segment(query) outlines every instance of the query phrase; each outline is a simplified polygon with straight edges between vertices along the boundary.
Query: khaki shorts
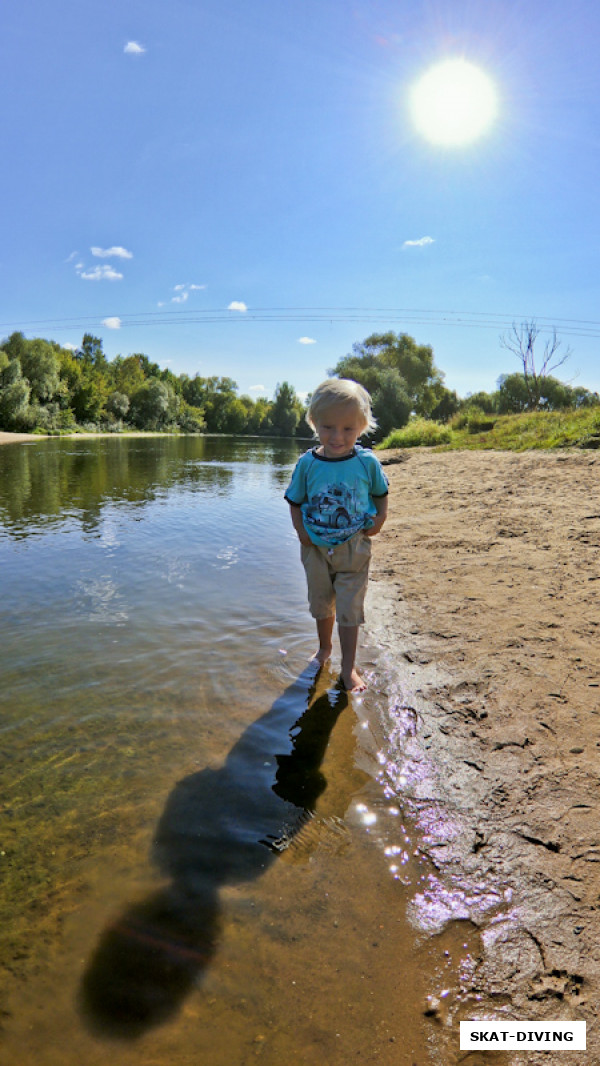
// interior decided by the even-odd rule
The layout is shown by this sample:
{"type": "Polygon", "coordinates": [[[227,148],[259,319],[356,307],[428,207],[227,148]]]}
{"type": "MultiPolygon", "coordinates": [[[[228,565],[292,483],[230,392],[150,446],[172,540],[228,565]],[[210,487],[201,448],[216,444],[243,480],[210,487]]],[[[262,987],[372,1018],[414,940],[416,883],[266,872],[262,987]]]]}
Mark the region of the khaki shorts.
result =
{"type": "Polygon", "coordinates": [[[320,545],[301,546],[301,556],[307,577],[309,606],[312,616],[317,620],[337,615],[338,624],[345,626],[357,626],[364,623],[363,607],[368,581],[368,572],[371,555],[371,538],[360,532],[346,542],[331,549],[320,545]]]}

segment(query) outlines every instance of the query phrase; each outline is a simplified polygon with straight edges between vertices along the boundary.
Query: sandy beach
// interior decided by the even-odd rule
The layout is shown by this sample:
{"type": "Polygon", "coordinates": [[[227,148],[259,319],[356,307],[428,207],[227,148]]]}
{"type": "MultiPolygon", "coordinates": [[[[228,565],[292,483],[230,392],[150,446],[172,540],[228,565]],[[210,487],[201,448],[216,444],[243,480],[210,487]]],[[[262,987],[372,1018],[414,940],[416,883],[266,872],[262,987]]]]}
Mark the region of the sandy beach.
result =
{"type": "MultiPolygon", "coordinates": [[[[62,434],[60,438],[55,437],[54,439],[92,439],[98,437],[107,437],[112,438],[121,436],[126,438],[137,437],[173,436],[159,431],[128,430],[127,433],[121,434],[93,432],[81,432],[69,434],[62,434]]],[[[0,446],[4,444],[32,442],[48,439],[47,435],[41,434],[15,433],[12,432],[0,431],[0,446]]]]}
{"type": "Polygon", "coordinates": [[[19,433],[8,432],[0,430],[0,445],[14,443],[33,441],[41,439],[39,435],[35,434],[19,433]]]}
{"type": "MultiPolygon", "coordinates": [[[[477,1017],[587,1020],[587,1053],[571,1052],[569,1062],[600,1060],[600,1034],[597,1017],[600,992],[600,825],[598,821],[600,725],[600,458],[576,452],[511,453],[406,451],[380,454],[390,480],[390,516],[374,551],[368,625],[406,675],[408,699],[415,706],[417,726],[408,751],[413,764],[433,768],[421,793],[417,787],[409,801],[426,829],[428,853],[458,901],[456,915],[479,929],[482,950],[467,992],[478,1007],[477,1017]]],[[[559,1052],[527,1054],[527,1063],[560,1061],[559,1052]]]]}

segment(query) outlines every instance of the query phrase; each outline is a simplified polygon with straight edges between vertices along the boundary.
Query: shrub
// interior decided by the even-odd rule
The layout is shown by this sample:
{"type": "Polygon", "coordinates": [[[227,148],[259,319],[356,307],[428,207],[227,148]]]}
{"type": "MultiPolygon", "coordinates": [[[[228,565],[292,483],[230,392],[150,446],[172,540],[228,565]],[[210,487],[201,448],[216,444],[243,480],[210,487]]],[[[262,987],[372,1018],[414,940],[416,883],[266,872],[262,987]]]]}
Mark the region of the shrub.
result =
{"type": "Polygon", "coordinates": [[[487,413],[480,407],[474,404],[470,404],[465,407],[453,417],[450,423],[452,430],[461,430],[465,429],[472,434],[480,433],[489,431],[493,429],[498,419],[494,416],[487,413]]]}
{"type": "Polygon", "coordinates": [[[422,418],[413,418],[405,427],[391,432],[381,443],[377,448],[403,448],[425,446],[433,446],[451,443],[452,435],[451,430],[447,426],[422,418]]]}

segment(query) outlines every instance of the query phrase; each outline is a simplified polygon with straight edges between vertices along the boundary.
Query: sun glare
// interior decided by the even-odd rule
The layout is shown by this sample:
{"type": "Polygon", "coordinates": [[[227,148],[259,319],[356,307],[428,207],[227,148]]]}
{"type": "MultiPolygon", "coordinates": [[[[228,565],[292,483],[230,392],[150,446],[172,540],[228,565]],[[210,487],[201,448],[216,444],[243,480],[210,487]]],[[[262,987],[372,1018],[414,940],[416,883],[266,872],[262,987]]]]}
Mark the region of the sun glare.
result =
{"type": "Polygon", "coordinates": [[[497,94],[492,80],[478,67],[461,58],[444,60],[436,64],[423,74],[413,87],[410,96],[410,107],[413,120],[420,133],[432,143],[450,146],[458,146],[474,141],[488,130],[495,118],[498,110],[497,94]]]}

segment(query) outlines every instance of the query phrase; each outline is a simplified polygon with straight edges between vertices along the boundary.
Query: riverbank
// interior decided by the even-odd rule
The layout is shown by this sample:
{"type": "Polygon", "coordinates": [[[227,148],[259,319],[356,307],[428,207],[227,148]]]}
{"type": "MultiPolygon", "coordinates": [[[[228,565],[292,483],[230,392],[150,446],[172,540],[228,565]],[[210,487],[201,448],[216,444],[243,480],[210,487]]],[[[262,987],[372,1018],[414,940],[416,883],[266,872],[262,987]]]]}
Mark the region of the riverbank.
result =
{"type": "Polygon", "coordinates": [[[36,434],[18,433],[7,432],[5,431],[0,431],[0,445],[12,443],[16,443],[39,440],[40,436],[36,434]]]}
{"type": "Polygon", "coordinates": [[[171,437],[175,434],[154,431],[132,430],[123,433],[81,432],[49,436],[42,434],[17,433],[0,431],[0,445],[14,443],[32,442],[49,439],[91,439],[99,437],[120,438],[141,438],[163,436],[171,437]]]}
{"type": "MultiPolygon", "coordinates": [[[[407,740],[407,763],[416,769],[406,802],[426,829],[425,847],[450,892],[446,919],[472,922],[480,932],[482,951],[462,1004],[446,1005],[455,1023],[461,1017],[587,1020],[587,1053],[571,1053],[570,1062],[589,1062],[600,1048],[597,1012],[600,995],[600,837],[598,832],[600,720],[600,526],[600,460],[588,453],[380,452],[390,479],[390,518],[376,543],[369,596],[368,626],[406,678],[406,699],[417,712],[416,736],[407,740]]],[[[554,1064],[555,1054],[545,1051],[538,1061],[554,1064]]],[[[527,1064],[537,1063],[536,1053],[528,1054],[527,1064]]]]}

